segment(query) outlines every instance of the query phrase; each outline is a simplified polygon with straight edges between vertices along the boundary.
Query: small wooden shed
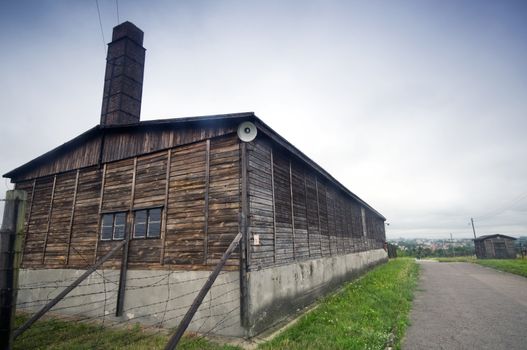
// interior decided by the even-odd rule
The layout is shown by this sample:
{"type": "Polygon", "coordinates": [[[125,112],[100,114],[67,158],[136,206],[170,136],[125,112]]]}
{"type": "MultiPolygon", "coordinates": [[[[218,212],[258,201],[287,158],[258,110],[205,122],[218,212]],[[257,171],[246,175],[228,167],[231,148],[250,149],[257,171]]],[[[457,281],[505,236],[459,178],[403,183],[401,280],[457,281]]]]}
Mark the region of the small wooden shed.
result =
{"type": "Polygon", "coordinates": [[[478,237],[474,241],[475,245],[476,255],[478,259],[512,259],[516,258],[516,253],[515,242],[516,238],[500,234],[495,234],[493,235],[486,235],[478,237]]]}

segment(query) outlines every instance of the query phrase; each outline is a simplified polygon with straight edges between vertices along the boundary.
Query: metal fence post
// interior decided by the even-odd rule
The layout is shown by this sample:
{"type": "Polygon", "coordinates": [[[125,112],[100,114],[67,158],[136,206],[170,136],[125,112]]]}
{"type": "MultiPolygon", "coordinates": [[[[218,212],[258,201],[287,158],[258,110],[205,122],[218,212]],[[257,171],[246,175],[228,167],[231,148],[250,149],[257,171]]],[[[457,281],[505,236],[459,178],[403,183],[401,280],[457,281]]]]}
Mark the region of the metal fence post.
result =
{"type": "Polygon", "coordinates": [[[26,191],[16,190],[8,190],[6,195],[3,219],[0,231],[0,348],[3,350],[12,348],[14,322],[15,318],[18,287],[18,272],[19,272],[24,229],[25,210],[27,195],[26,191]]]}

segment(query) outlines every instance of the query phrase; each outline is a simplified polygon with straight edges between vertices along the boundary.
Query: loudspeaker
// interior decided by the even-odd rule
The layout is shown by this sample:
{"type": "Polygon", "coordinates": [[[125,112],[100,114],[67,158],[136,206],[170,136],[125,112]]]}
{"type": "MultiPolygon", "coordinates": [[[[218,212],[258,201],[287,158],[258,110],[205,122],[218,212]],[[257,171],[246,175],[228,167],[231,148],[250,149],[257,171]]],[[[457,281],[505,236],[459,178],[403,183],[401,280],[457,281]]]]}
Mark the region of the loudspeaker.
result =
{"type": "Polygon", "coordinates": [[[241,141],[245,142],[249,142],[254,140],[257,135],[257,129],[255,125],[251,122],[246,121],[240,124],[237,130],[237,134],[241,141]]]}

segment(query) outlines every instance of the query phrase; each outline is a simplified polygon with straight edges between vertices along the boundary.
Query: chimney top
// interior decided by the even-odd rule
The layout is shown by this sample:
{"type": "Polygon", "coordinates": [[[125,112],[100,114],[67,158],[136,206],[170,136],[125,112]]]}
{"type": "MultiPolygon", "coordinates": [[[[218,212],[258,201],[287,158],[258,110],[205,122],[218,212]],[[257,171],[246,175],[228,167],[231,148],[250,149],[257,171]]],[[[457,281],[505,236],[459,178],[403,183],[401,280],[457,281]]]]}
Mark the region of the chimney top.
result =
{"type": "Polygon", "coordinates": [[[126,21],[113,28],[112,42],[126,37],[132,40],[138,44],[142,46],[143,44],[143,40],[144,32],[132,23],[128,21],[126,21]]]}
{"type": "Polygon", "coordinates": [[[145,49],[142,45],[143,41],[143,32],[130,22],[124,22],[114,28],[113,33],[112,42],[108,44],[107,59],[100,124],[102,127],[134,124],[140,122],[140,115],[145,54],[145,49]]]}

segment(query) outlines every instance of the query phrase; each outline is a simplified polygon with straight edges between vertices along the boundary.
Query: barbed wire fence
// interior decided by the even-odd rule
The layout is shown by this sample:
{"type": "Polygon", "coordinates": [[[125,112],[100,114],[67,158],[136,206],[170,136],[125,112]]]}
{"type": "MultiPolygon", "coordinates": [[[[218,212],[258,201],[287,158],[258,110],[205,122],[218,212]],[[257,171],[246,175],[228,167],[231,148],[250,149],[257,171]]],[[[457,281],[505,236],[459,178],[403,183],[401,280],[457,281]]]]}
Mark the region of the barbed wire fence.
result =
{"type": "Polygon", "coordinates": [[[111,264],[122,259],[109,260],[126,247],[126,241],[117,242],[111,250],[93,264],[89,258],[72,245],[70,254],[73,258],[84,263],[74,269],[56,268],[28,268],[18,271],[22,250],[22,244],[5,245],[7,234],[10,240],[16,238],[20,243],[25,231],[17,226],[16,230],[1,230],[2,258],[15,262],[9,266],[2,260],[2,273],[6,275],[16,270],[14,284],[9,293],[14,296],[10,304],[3,302],[2,306],[9,310],[15,309],[24,323],[10,326],[10,344],[25,349],[53,347],[57,337],[68,339],[71,325],[82,327],[83,346],[90,348],[104,348],[108,331],[131,330],[141,330],[141,332],[120,332],[129,344],[162,334],[164,338],[173,332],[165,348],[174,349],[186,329],[196,337],[206,337],[212,334],[236,335],[241,326],[240,297],[240,273],[238,268],[226,269],[224,265],[241,240],[241,232],[237,235],[213,271],[193,271],[176,269],[174,265],[167,264],[164,270],[127,270],[125,291],[120,291],[120,280],[122,269],[111,264]],[[118,310],[118,297],[120,293],[125,296],[121,315],[117,316],[118,310]],[[176,331],[169,331],[177,326],[176,331]]]}
{"type": "MultiPolygon", "coordinates": [[[[46,312],[46,316],[34,323],[44,322],[51,317],[70,323],[82,323],[95,325],[86,331],[83,335],[89,335],[94,347],[103,341],[104,331],[140,328],[144,330],[141,338],[150,337],[160,334],[166,335],[170,329],[179,325],[188,311],[193,306],[196,297],[210,277],[211,271],[196,271],[176,270],[168,264],[167,270],[144,271],[128,270],[127,275],[126,297],[122,316],[115,317],[120,272],[119,269],[106,269],[101,265],[46,312]]],[[[229,334],[229,328],[240,326],[240,286],[239,271],[220,271],[198,306],[197,312],[189,323],[189,330],[195,337],[205,337],[216,333],[229,334]]],[[[65,277],[64,270],[49,269],[47,270],[27,270],[21,276],[18,292],[17,312],[30,316],[45,308],[56,297],[79,278],[74,272],[85,269],[70,270],[73,275],[65,277]],[[39,274],[39,281],[31,282],[32,274],[39,274]]],[[[41,339],[48,339],[50,346],[54,340],[49,327],[30,327],[25,336],[18,327],[15,331],[15,345],[26,337],[41,339]]],[[[29,349],[33,343],[36,349],[47,346],[43,342],[24,342],[24,348],[29,349]]],[[[72,253],[87,261],[89,260],[74,248],[72,253]]],[[[130,341],[136,341],[138,337],[133,337],[130,341]]],[[[85,270],[91,267],[86,263],[85,270]]]]}

